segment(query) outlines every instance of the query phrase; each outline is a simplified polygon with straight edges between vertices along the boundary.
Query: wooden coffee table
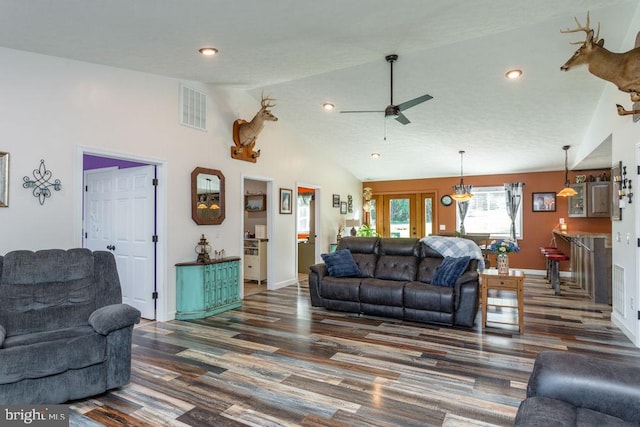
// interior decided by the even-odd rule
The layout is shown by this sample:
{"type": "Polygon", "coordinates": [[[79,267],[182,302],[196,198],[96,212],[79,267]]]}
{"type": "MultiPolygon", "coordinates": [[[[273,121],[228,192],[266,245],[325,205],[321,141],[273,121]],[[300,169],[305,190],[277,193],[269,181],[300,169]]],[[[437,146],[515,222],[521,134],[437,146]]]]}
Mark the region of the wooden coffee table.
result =
{"type": "MultiPolygon", "coordinates": [[[[517,300],[517,306],[513,305],[497,304],[491,304],[492,306],[517,308],[518,312],[518,319],[519,333],[524,333],[524,282],[525,276],[524,272],[517,270],[510,270],[508,275],[504,274],[502,275],[498,274],[497,269],[486,269],[481,274],[481,293],[482,315],[482,328],[486,328],[487,318],[488,292],[490,289],[511,291],[516,292],[517,300]]],[[[514,324],[514,323],[493,321],[491,323],[514,324]]]]}

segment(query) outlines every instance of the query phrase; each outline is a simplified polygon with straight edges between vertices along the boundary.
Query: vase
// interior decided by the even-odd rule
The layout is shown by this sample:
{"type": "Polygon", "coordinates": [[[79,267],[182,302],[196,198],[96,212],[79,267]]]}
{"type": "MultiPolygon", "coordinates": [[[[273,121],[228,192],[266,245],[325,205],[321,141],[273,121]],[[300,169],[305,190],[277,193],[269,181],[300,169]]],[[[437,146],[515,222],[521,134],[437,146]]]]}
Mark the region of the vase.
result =
{"type": "Polygon", "coordinates": [[[508,275],[509,273],[509,260],[508,255],[504,253],[501,253],[496,255],[497,261],[497,266],[498,274],[508,275]]]}

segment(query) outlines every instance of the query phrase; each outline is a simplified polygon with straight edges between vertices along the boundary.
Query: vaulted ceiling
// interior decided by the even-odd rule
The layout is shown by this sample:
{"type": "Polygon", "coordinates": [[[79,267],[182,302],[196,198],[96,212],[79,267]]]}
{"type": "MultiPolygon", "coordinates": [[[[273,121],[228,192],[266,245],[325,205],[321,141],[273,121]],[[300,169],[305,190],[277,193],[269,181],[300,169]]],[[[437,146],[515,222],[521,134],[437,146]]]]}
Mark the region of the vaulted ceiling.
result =
{"type": "MultiPolygon", "coordinates": [[[[621,45],[630,30],[630,23],[638,5],[637,0],[450,0],[365,0],[275,0],[267,2],[260,0],[120,0],[98,1],[76,0],[0,0],[0,46],[172,77],[246,89],[259,101],[262,91],[277,99],[273,112],[281,119],[272,126],[285,126],[299,137],[300,143],[320,146],[362,180],[454,176],[460,173],[459,150],[465,150],[465,175],[557,170],[564,168],[563,145],[580,145],[606,83],[588,73],[585,67],[564,73],[559,68],[576,49],[569,42],[583,40],[584,33],[560,34],[561,29],[575,27],[574,16],[583,21],[589,9],[593,28],[599,24],[608,49],[620,52],[634,47],[621,45]],[[387,54],[400,55],[394,66],[394,104],[428,93],[434,98],[403,112],[411,123],[404,125],[379,113],[341,114],[340,110],[383,110],[389,103],[389,64],[384,60],[387,54]],[[198,54],[199,47],[213,46],[220,50],[217,56],[206,59],[198,54]],[[519,80],[507,80],[503,74],[512,67],[524,70],[519,80]],[[337,107],[328,113],[321,106],[328,101],[337,107]],[[377,160],[369,157],[373,151],[382,154],[377,160]]],[[[576,148],[569,151],[570,165],[579,168],[610,166],[610,142],[606,142],[586,159],[576,159],[576,148]]]]}

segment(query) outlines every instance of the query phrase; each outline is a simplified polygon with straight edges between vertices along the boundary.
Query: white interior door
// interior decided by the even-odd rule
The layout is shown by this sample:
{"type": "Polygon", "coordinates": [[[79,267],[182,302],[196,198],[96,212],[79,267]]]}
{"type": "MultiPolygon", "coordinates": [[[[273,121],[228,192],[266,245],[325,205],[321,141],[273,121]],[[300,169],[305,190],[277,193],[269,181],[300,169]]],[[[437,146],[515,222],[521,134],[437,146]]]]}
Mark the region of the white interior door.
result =
{"type": "Polygon", "coordinates": [[[123,301],[142,311],[142,318],[155,319],[155,310],[153,297],[155,277],[154,256],[154,199],[155,190],[153,185],[154,165],[122,169],[113,168],[85,171],[84,227],[85,247],[94,250],[111,250],[115,256],[122,289],[123,301]]]}

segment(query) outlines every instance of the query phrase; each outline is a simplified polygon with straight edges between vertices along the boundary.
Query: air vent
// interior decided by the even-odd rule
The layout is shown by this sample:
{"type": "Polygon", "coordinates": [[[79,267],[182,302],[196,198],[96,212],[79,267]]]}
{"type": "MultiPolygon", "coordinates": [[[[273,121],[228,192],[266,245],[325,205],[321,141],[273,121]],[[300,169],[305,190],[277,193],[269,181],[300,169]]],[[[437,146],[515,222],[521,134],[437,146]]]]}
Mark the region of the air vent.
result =
{"type": "Polygon", "coordinates": [[[625,302],[626,298],[625,299],[624,268],[617,264],[613,266],[612,291],[612,303],[613,309],[617,312],[625,319],[627,315],[625,302]]]}
{"type": "Polygon", "coordinates": [[[181,85],[181,124],[190,127],[200,130],[206,131],[206,110],[207,98],[205,93],[196,90],[183,85],[181,85]]]}

